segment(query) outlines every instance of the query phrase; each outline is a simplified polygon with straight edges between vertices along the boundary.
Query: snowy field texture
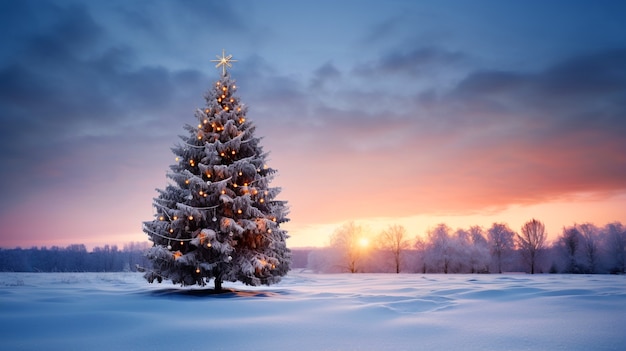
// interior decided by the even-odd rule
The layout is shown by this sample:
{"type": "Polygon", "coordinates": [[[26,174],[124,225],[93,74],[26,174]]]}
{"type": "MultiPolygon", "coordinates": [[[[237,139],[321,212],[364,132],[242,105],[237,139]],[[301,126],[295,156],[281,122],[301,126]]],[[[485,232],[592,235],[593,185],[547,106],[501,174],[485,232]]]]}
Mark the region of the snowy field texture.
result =
{"type": "Polygon", "coordinates": [[[345,274],[323,275],[291,272],[280,284],[269,287],[252,287],[226,283],[229,293],[213,295],[197,288],[181,288],[170,283],[148,285],[138,273],[0,273],[0,350],[345,350],[626,350],[626,276],[532,275],[481,275],[345,274]]]}

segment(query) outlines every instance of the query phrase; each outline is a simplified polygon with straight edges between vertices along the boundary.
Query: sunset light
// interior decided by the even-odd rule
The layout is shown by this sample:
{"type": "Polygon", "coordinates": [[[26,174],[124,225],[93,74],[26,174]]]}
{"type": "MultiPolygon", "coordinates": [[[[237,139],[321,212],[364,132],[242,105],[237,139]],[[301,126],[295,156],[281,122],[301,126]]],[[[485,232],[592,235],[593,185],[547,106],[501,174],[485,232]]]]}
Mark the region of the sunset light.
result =
{"type": "MultiPolygon", "coordinates": [[[[168,2],[147,9],[132,1],[113,6],[69,0],[53,7],[10,4],[3,9],[6,37],[1,51],[2,131],[3,155],[0,176],[0,247],[62,246],[79,243],[90,247],[148,241],[140,223],[158,212],[152,205],[156,188],[163,188],[170,165],[198,167],[203,161],[169,153],[187,124],[207,126],[193,137],[198,143],[233,127],[193,116],[246,112],[232,126],[254,125],[268,155],[267,164],[256,165],[258,172],[270,167],[278,170],[271,184],[282,189],[276,200],[288,203],[290,220],[280,225],[288,232],[290,248],[327,246],[333,231],[351,220],[367,229],[371,239],[393,223],[404,226],[410,238],[421,237],[442,222],[454,229],[505,222],[518,233],[524,223],[534,217],[544,222],[549,241],[556,240],[565,226],[589,222],[601,226],[617,221],[626,222],[626,165],[622,150],[626,150],[626,111],[624,107],[626,56],[621,1],[595,6],[587,3],[461,2],[446,7],[436,2],[395,2],[391,7],[379,2],[297,3],[288,1],[219,3],[219,9],[168,2]],[[223,90],[224,107],[213,111],[202,99],[210,86],[223,90]],[[242,103],[232,105],[229,87],[214,84],[225,72],[231,75],[242,103]],[[28,226],[35,217],[40,229],[28,226]],[[129,13],[143,16],[134,22],[129,13]]],[[[250,183],[233,184],[266,206],[272,196],[258,196],[250,183]]],[[[239,158],[237,149],[220,149],[215,157],[239,158]]],[[[185,195],[208,199],[207,191],[185,195]]]]}
{"type": "Polygon", "coordinates": [[[367,238],[363,237],[359,239],[358,243],[361,248],[365,248],[369,247],[370,243],[370,240],[367,238]]]}

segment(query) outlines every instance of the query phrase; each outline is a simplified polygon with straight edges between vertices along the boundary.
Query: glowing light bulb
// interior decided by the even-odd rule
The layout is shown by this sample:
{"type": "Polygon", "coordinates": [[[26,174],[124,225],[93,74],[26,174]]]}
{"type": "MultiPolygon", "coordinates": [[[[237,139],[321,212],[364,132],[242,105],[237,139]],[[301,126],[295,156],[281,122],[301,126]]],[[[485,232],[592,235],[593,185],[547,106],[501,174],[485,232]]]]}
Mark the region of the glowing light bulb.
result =
{"type": "Polygon", "coordinates": [[[189,179],[186,179],[185,182],[185,184],[189,184],[190,183],[189,179]]]}
{"type": "Polygon", "coordinates": [[[196,273],[200,273],[200,268],[197,268],[196,271],[196,273]]]}
{"type": "Polygon", "coordinates": [[[237,211],[238,214],[241,214],[242,212],[241,208],[240,210],[239,208],[237,211]]]}
{"type": "Polygon", "coordinates": [[[161,216],[160,215],[159,220],[163,221],[165,219],[163,218],[165,217],[161,216]]]}
{"type": "Polygon", "coordinates": [[[234,151],[233,149],[231,153],[233,154],[231,155],[233,155],[237,154],[236,153],[235,149],[234,151]]]}
{"type": "Polygon", "coordinates": [[[241,171],[237,174],[240,176],[244,175],[243,174],[241,171]]]}
{"type": "Polygon", "coordinates": [[[209,109],[205,109],[205,113],[209,113],[210,110],[209,109]]]}
{"type": "Polygon", "coordinates": [[[210,248],[212,246],[211,243],[208,243],[207,246],[208,247],[210,248]]]}
{"type": "Polygon", "coordinates": [[[237,188],[238,186],[235,182],[233,185],[234,188],[237,188]]]}
{"type": "Polygon", "coordinates": [[[223,189],[221,192],[221,194],[225,194],[227,192],[223,189]]]}
{"type": "Polygon", "coordinates": [[[272,229],[268,229],[267,231],[268,233],[272,233],[272,229]]]}
{"type": "Polygon", "coordinates": [[[226,153],[222,152],[221,151],[220,156],[224,157],[222,156],[225,156],[225,154],[226,153]]]}
{"type": "Polygon", "coordinates": [[[225,105],[224,110],[228,111],[230,109],[228,108],[230,107],[226,106],[225,105]]]}
{"type": "Polygon", "coordinates": [[[260,203],[264,203],[264,199],[262,197],[259,201],[260,203]]]}
{"type": "Polygon", "coordinates": [[[180,159],[179,157],[176,157],[175,160],[176,161],[178,162],[180,159]]]}
{"type": "Polygon", "coordinates": [[[203,191],[201,189],[199,192],[199,195],[203,195],[203,191]]]}
{"type": "Polygon", "coordinates": [[[179,217],[175,216],[174,215],[173,220],[177,220],[178,218],[179,217]]]}
{"type": "Polygon", "coordinates": [[[234,85],[233,84],[232,89],[236,89],[236,86],[234,85]]]}
{"type": "Polygon", "coordinates": [[[189,220],[193,220],[194,218],[191,214],[188,218],[189,220]]]}
{"type": "Polygon", "coordinates": [[[173,229],[169,229],[169,232],[172,233],[173,233],[173,229]]]}

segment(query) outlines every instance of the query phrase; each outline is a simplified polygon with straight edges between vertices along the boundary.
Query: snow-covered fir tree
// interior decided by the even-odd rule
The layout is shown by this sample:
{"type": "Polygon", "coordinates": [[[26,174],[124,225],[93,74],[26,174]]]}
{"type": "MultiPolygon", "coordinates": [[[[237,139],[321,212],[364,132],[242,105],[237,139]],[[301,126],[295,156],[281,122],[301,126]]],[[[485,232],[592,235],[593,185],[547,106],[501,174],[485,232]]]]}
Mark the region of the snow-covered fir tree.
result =
{"type": "Polygon", "coordinates": [[[248,285],[269,285],[278,282],[290,269],[291,252],[286,245],[287,233],[279,224],[288,221],[286,201],[276,200],[281,188],[269,186],[275,172],[266,162],[267,156],[260,144],[260,138],[255,136],[255,126],[246,116],[247,108],[236,94],[235,82],[225,68],[230,65],[231,57],[222,55],[217,66],[224,69],[221,77],[205,96],[206,106],[196,111],[197,125],[184,125],[189,134],[181,136],[182,142],[171,148],[176,158],[167,175],[171,181],[164,190],[158,189],[158,197],[154,198],[155,220],[143,222],[143,229],[153,243],[147,254],[153,266],[144,276],[150,282],[167,280],[184,285],[205,285],[213,278],[215,290],[221,290],[223,281],[240,281],[248,285]]]}

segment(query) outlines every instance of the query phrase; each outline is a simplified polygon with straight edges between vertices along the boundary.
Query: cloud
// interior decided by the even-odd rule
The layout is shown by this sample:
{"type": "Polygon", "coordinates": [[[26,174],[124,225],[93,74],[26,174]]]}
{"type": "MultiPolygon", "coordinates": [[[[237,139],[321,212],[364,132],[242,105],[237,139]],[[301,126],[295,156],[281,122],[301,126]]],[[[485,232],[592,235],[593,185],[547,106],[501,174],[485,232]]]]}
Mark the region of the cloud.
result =
{"type": "Polygon", "coordinates": [[[429,47],[417,47],[408,51],[400,50],[396,50],[382,56],[378,61],[370,62],[356,66],[354,70],[355,74],[363,76],[388,75],[408,75],[412,77],[416,77],[431,74],[433,69],[437,69],[443,67],[450,67],[462,64],[468,60],[467,55],[461,52],[451,51],[439,47],[431,46],[429,47]]]}
{"type": "Polygon", "coordinates": [[[288,161],[283,172],[289,173],[285,180],[289,195],[307,199],[305,205],[292,211],[295,218],[314,211],[317,219],[342,220],[372,216],[393,216],[432,213],[469,213],[486,209],[503,208],[515,204],[534,204],[584,193],[611,193],[626,190],[626,157],[621,150],[626,150],[626,104],[626,58],[623,50],[611,50],[572,57],[537,72],[479,70],[469,74],[451,90],[441,93],[419,93],[394,96],[393,92],[339,91],[333,99],[353,101],[345,104],[349,109],[336,108],[331,101],[317,100],[306,115],[316,123],[295,123],[281,130],[292,147],[279,151],[288,161]],[[413,106],[405,109],[393,109],[398,105],[413,106]],[[370,111],[371,104],[380,108],[370,111]],[[357,104],[357,100],[370,102],[357,104]]]}
{"type": "MultiPolygon", "coordinates": [[[[76,148],[88,148],[94,141],[109,138],[110,144],[101,145],[105,149],[123,149],[137,142],[170,134],[168,127],[180,127],[180,122],[174,119],[181,105],[191,112],[192,101],[199,103],[205,77],[197,71],[191,70],[172,71],[163,67],[137,65],[134,61],[134,52],[130,48],[106,45],[104,38],[109,34],[84,7],[76,5],[54,8],[54,17],[42,22],[48,26],[25,36],[18,49],[11,52],[3,51],[0,69],[0,110],[3,126],[0,136],[0,146],[5,151],[0,159],[5,166],[0,173],[3,206],[25,188],[36,190],[89,177],[78,177],[77,172],[83,175],[86,170],[76,171],[76,167],[63,167],[71,161],[66,158],[76,148]],[[118,143],[123,139],[126,145],[118,143]]],[[[42,14],[28,11],[33,9],[19,9],[26,21],[42,14]]],[[[97,174],[107,165],[90,163],[90,172],[97,174]]],[[[97,149],[95,154],[82,156],[88,159],[98,157],[97,149]]],[[[74,159],[76,165],[85,160],[74,159]]]]}
{"type": "Polygon", "coordinates": [[[323,88],[326,82],[327,82],[339,79],[341,77],[341,73],[331,62],[327,62],[314,71],[314,76],[310,84],[310,89],[317,90],[323,88]]]}

